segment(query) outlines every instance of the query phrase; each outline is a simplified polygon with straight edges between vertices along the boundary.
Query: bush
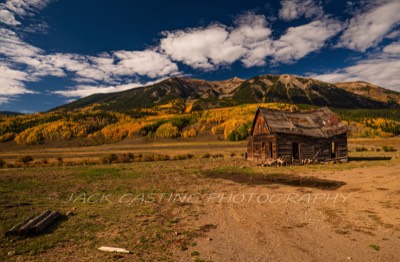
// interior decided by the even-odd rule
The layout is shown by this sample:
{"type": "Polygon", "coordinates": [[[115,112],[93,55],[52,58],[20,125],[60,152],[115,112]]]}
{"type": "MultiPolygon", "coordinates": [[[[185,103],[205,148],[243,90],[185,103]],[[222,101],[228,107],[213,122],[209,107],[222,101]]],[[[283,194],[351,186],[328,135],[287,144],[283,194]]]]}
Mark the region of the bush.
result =
{"type": "Polygon", "coordinates": [[[154,160],[157,161],[165,161],[170,160],[170,156],[168,155],[157,154],[156,156],[155,154],[154,160]]]}
{"type": "Polygon", "coordinates": [[[63,158],[61,157],[57,157],[56,159],[59,164],[62,164],[63,162],[63,158]]]}
{"type": "Polygon", "coordinates": [[[177,138],[179,135],[179,131],[178,127],[175,126],[170,123],[167,123],[162,125],[156,130],[155,135],[155,137],[160,138],[177,138]]]}
{"type": "Polygon", "coordinates": [[[194,129],[184,130],[181,134],[181,136],[185,138],[189,138],[196,137],[198,134],[197,130],[193,128],[194,129]]]}
{"type": "Polygon", "coordinates": [[[383,146],[382,149],[384,152],[394,152],[398,150],[396,149],[392,146],[383,146]]]}
{"type": "Polygon", "coordinates": [[[6,163],[3,159],[0,159],[0,168],[1,168],[5,167],[6,163]]]}
{"type": "Polygon", "coordinates": [[[121,163],[128,163],[132,161],[133,161],[134,157],[132,153],[122,153],[124,154],[119,154],[118,157],[118,162],[121,163]]]}
{"type": "Polygon", "coordinates": [[[24,156],[22,156],[17,159],[17,162],[24,163],[22,164],[27,164],[33,161],[34,160],[32,156],[28,155],[24,156]]]}
{"type": "Polygon", "coordinates": [[[236,153],[232,153],[234,152],[230,153],[230,157],[235,157],[236,155],[236,153]]]}
{"type": "Polygon", "coordinates": [[[213,154],[212,157],[215,158],[221,158],[219,157],[223,158],[225,156],[222,154],[213,154]]]}
{"type": "Polygon", "coordinates": [[[356,147],[356,152],[360,152],[367,151],[369,150],[367,148],[363,146],[364,147],[356,147]]]}
{"type": "Polygon", "coordinates": [[[202,158],[210,158],[211,156],[211,154],[209,153],[207,153],[203,155],[202,158]]]}
{"type": "Polygon", "coordinates": [[[227,140],[232,141],[238,141],[240,140],[240,136],[238,132],[236,130],[232,130],[234,131],[231,131],[227,137],[227,140]]]}
{"type": "Polygon", "coordinates": [[[154,161],[154,155],[152,154],[143,154],[141,160],[143,162],[149,162],[154,161]]]}
{"type": "Polygon", "coordinates": [[[194,158],[194,155],[192,154],[184,154],[182,155],[177,155],[173,157],[173,160],[181,160],[190,159],[194,158]]]}
{"type": "Polygon", "coordinates": [[[117,155],[112,153],[110,153],[105,155],[100,158],[100,162],[103,164],[110,164],[118,159],[117,155]]]}

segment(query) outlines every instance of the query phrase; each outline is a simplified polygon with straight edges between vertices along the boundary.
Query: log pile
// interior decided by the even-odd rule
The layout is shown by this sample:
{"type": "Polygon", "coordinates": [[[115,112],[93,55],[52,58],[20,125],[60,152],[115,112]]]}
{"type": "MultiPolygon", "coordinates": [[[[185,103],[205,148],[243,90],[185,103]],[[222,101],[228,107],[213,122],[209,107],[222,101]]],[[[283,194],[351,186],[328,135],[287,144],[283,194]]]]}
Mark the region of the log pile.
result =
{"type": "Polygon", "coordinates": [[[21,235],[19,236],[34,234],[38,234],[42,232],[52,224],[59,218],[63,215],[57,211],[50,212],[52,211],[48,210],[47,210],[32,218],[27,221],[19,223],[11,228],[4,233],[6,237],[10,236],[14,236],[21,235]]]}
{"type": "Polygon", "coordinates": [[[303,159],[301,160],[290,157],[283,156],[276,159],[268,159],[261,164],[263,166],[295,166],[302,165],[317,164],[328,163],[332,164],[337,163],[343,163],[349,161],[346,159],[336,160],[322,161],[315,159],[303,159]]]}

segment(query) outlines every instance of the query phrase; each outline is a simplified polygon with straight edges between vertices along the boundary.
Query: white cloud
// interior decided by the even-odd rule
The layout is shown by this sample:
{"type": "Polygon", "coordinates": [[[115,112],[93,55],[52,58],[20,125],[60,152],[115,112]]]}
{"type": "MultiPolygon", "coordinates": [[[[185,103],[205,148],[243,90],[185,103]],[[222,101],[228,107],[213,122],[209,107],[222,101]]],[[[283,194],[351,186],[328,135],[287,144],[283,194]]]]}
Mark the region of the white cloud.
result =
{"type": "Polygon", "coordinates": [[[17,26],[21,23],[17,21],[15,17],[17,16],[21,17],[28,16],[32,16],[40,10],[46,7],[53,0],[8,0],[4,3],[0,4],[0,22],[4,23],[10,26],[17,26]]]}
{"type": "Polygon", "coordinates": [[[391,39],[395,39],[399,37],[400,35],[400,30],[396,30],[392,32],[385,36],[387,38],[391,39]]]}
{"type": "Polygon", "coordinates": [[[10,30],[4,28],[0,28],[0,36],[1,34],[0,43],[0,54],[8,57],[16,61],[21,57],[33,57],[38,55],[44,52],[42,49],[38,48],[27,43],[23,41],[18,37],[16,33],[10,30]]]}
{"type": "MultiPolygon", "coordinates": [[[[393,53],[389,56],[384,53],[378,53],[375,58],[364,59],[357,61],[354,65],[325,74],[317,75],[310,74],[310,76],[327,82],[332,82],[332,83],[348,81],[365,81],[386,88],[400,92],[400,53],[393,53]]],[[[387,47],[393,46],[391,44],[387,47]]]]}
{"type": "Polygon", "coordinates": [[[14,70],[10,68],[4,64],[0,64],[0,104],[6,103],[10,101],[10,97],[23,94],[31,94],[35,93],[35,92],[26,88],[23,81],[29,81],[29,75],[25,72],[14,70]]]}
{"type": "Polygon", "coordinates": [[[383,52],[391,54],[396,54],[400,55],[400,43],[393,43],[387,46],[383,49],[383,52]]]}
{"type": "Polygon", "coordinates": [[[59,90],[52,92],[52,93],[60,95],[67,97],[85,97],[93,94],[104,93],[111,93],[116,92],[123,91],[141,86],[143,85],[139,83],[131,83],[129,84],[120,85],[114,86],[103,86],[83,85],[79,85],[71,89],[67,90],[59,90]]]}
{"type": "Polygon", "coordinates": [[[235,22],[236,28],[231,31],[229,39],[235,44],[241,45],[245,52],[242,57],[241,61],[245,67],[260,66],[265,65],[265,58],[270,55],[275,51],[272,48],[272,41],[270,38],[272,32],[264,16],[251,13],[248,13],[237,18],[235,22]]]}
{"type": "Polygon", "coordinates": [[[237,18],[235,22],[235,26],[232,28],[219,24],[214,24],[204,28],[194,28],[169,32],[164,32],[165,36],[160,42],[160,49],[174,60],[184,63],[196,69],[212,70],[224,65],[229,65],[240,59],[246,67],[265,64],[264,60],[266,56],[272,54],[271,45],[271,41],[269,38],[271,31],[264,16],[251,13],[247,13],[237,18]]]}
{"type": "MultiPolygon", "coordinates": [[[[157,83],[166,79],[166,77],[144,83],[137,82],[133,82],[125,84],[113,85],[78,85],[74,87],[70,88],[66,90],[60,90],[54,91],[51,93],[60,95],[66,97],[78,97],[82,98],[93,94],[106,93],[110,93],[123,91],[138,87],[151,85],[157,83]]],[[[72,101],[74,99],[69,99],[72,101]]]]}
{"type": "Polygon", "coordinates": [[[11,26],[16,26],[20,24],[21,23],[17,21],[14,16],[10,11],[3,9],[4,10],[0,10],[0,22],[11,26]]]}
{"type": "Polygon", "coordinates": [[[213,69],[217,65],[225,63],[231,63],[239,58],[242,54],[244,52],[239,45],[233,45],[233,43],[227,41],[229,33],[224,25],[212,25],[206,28],[198,28],[168,32],[165,33],[165,38],[161,39],[160,46],[161,50],[171,57],[174,60],[182,62],[196,69],[213,69]]]}
{"type": "Polygon", "coordinates": [[[389,1],[384,1],[384,3],[378,6],[374,6],[364,13],[356,14],[350,21],[348,26],[341,37],[338,46],[360,51],[364,51],[371,47],[375,47],[384,37],[393,28],[400,23],[400,1],[396,0],[389,1]]]}
{"type": "Polygon", "coordinates": [[[291,21],[299,18],[303,16],[307,18],[317,17],[321,17],[325,14],[320,3],[313,0],[281,0],[281,8],[279,12],[279,17],[286,21],[291,21]]]}
{"type": "Polygon", "coordinates": [[[273,45],[276,50],[273,55],[275,62],[292,62],[302,58],[308,54],[322,48],[327,40],[335,35],[340,31],[342,27],[340,23],[334,20],[328,19],[321,20],[317,20],[305,25],[289,28],[284,35],[280,37],[280,39],[274,42],[273,45]]]}
{"type": "Polygon", "coordinates": [[[129,75],[133,74],[144,75],[153,78],[159,77],[172,74],[177,72],[178,68],[176,64],[170,61],[166,56],[159,53],[153,50],[146,50],[142,51],[118,51],[113,53],[113,56],[120,60],[114,65],[111,60],[104,58],[100,58],[97,60],[99,64],[108,69],[114,74],[119,75],[129,75]]]}
{"type": "Polygon", "coordinates": [[[11,97],[4,97],[0,95],[0,105],[4,104],[9,103],[11,99],[9,98],[11,97]]]}

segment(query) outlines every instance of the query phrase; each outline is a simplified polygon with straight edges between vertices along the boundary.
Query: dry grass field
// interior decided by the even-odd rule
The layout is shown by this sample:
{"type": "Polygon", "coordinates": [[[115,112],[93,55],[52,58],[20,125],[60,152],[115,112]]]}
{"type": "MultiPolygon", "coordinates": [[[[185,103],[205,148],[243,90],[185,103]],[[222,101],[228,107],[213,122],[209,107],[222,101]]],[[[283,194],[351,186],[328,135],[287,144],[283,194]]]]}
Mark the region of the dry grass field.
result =
{"type": "Polygon", "coordinates": [[[352,157],[374,157],[391,156],[391,160],[378,161],[374,160],[352,161],[345,164],[324,164],[304,166],[276,167],[260,167],[245,160],[239,155],[245,151],[245,142],[235,142],[196,140],[149,142],[138,140],[125,140],[119,143],[92,147],[42,146],[20,147],[10,144],[0,148],[0,157],[8,163],[14,163],[19,156],[30,155],[37,161],[47,160],[47,165],[29,164],[18,168],[0,169],[0,229],[2,233],[16,224],[47,209],[58,210],[63,214],[73,211],[38,236],[0,237],[0,261],[105,261],[116,260],[139,261],[262,261],[398,261],[400,257],[400,138],[385,139],[353,139],[349,141],[352,157]],[[189,153],[194,155],[192,159],[123,163],[107,165],[85,165],[85,159],[94,162],[107,153],[160,153],[172,156],[189,153]],[[132,254],[107,253],[97,250],[99,246],[109,246],[127,248],[132,254]],[[386,145],[396,147],[396,152],[384,152],[381,148],[386,145]],[[206,153],[225,155],[221,157],[202,158],[206,153]],[[59,156],[63,159],[63,164],[56,164],[59,156]]]}

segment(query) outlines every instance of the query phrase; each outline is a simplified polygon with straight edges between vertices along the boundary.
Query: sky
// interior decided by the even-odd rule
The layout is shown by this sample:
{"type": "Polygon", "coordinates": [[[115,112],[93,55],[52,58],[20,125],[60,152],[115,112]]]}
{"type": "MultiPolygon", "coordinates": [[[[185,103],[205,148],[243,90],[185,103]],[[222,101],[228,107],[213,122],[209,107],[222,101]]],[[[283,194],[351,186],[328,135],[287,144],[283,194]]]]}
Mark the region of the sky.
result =
{"type": "Polygon", "coordinates": [[[347,81],[366,81],[388,89],[400,91],[400,0],[366,0],[352,1],[330,0],[224,1],[140,0],[0,0],[0,111],[5,110],[26,113],[43,112],[58,106],[92,94],[116,92],[154,83],[170,77],[181,76],[211,80],[223,80],[235,77],[246,79],[263,74],[291,74],[314,78],[333,83],[347,81]]]}

